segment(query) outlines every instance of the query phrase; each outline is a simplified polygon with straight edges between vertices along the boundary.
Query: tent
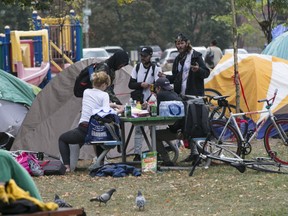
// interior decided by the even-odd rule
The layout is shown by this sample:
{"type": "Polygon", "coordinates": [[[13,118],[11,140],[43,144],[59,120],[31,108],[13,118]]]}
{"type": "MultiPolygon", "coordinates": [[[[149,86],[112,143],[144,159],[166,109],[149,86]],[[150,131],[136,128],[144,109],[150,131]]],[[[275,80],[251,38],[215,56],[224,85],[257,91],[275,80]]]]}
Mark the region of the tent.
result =
{"type": "MultiPolygon", "coordinates": [[[[267,55],[255,54],[239,54],[238,57],[239,74],[241,87],[240,100],[240,108],[244,111],[248,111],[265,110],[265,103],[258,103],[257,100],[266,98],[268,99],[272,97],[276,89],[278,89],[278,94],[272,107],[272,111],[278,114],[288,113],[288,61],[283,59],[267,55]]],[[[236,104],[236,90],[234,80],[234,57],[231,55],[225,55],[213,70],[210,75],[205,81],[205,88],[211,88],[216,89],[223,95],[231,95],[228,99],[230,104],[236,104]]],[[[254,116],[253,120],[256,121],[263,118],[265,114],[254,116]]]]}
{"type": "Polygon", "coordinates": [[[41,90],[37,87],[33,86],[6,72],[0,69],[0,123],[1,121],[0,128],[0,132],[8,132],[15,136],[16,136],[24,118],[28,111],[28,108],[31,106],[36,94],[41,90]]]}
{"type": "MultiPolygon", "coordinates": [[[[87,59],[80,62],[80,61],[70,66],[53,78],[37,96],[30,109],[14,142],[12,149],[21,149],[44,152],[51,155],[59,156],[58,139],[61,134],[77,126],[80,116],[82,98],[76,98],[73,93],[73,87],[76,78],[82,69],[96,61],[96,59],[87,59]]],[[[128,88],[128,84],[132,67],[129,64],[116,72],[115,85],[114,91],[123,104],[127,103],[130,97],[131,90],[128,88]]],[[[95,156],[94,150],[91,151],[92,146],[86,146],[81,149],[80,155],[85,159],[95,156]]]]}
{"type": "Polygon", "coordinates": [[[270,55],[288,60],[288,31],[284,33],[283,33],[272,41],[268,45],[262,52],[262,54],[270,55]]]}

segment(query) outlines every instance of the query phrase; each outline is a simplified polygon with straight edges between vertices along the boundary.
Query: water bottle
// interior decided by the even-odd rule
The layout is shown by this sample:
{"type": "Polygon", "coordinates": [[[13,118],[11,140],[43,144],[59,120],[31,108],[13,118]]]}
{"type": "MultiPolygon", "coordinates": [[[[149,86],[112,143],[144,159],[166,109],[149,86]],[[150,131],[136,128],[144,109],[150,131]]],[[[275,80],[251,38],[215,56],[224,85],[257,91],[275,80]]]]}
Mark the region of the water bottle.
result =
{"type": "Polygon", "coordinates": [[[134,102],[132,98],[130,98],[129,100],[129,104],[132,108],[133,106],[133,104],[134,102]]]}
{"type": "Polygon", "coordinates": [[[166,116],[168,115],[167,111],[168,113],[168,108],[166,103],[165,102],[161,102],[159,106],[159,116],[166,116]]]}

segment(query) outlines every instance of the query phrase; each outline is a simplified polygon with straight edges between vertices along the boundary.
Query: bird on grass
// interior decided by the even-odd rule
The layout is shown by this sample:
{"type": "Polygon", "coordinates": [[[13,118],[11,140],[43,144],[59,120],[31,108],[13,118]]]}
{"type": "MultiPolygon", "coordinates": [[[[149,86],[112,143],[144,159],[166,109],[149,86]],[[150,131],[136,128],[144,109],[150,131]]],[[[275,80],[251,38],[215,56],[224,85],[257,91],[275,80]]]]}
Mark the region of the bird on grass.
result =
{"type": "Polygon", "coordinates": [[[146,201],[145,197],[142,195],[141,191],[138,191],[138,193],[135,200],[136,204],[136,205],[139,209],[140,210],[144,210],[144,208],[146,201]]]}
{"type": "Polygon", "coordinates": [[[57,205],[58,204],[59,207],[68,207],[72,208],[72,205],[71,205],[63,200],[63,199],[60,198],[59,195],[55,194],[54,201],[57,205]]]}
{"type": "Polygon", "coordinates": [[[116,190],[117,189],[112,188],[114,189],[111,189],[107,192],[106,192],[99,196],[95,197],[89,200],[92,202],[93,201],[99,202],[99,205],[101,205],[101,203],[105,203],[105,206],[108,201],[109,201],[113,194],[116,190]]]}

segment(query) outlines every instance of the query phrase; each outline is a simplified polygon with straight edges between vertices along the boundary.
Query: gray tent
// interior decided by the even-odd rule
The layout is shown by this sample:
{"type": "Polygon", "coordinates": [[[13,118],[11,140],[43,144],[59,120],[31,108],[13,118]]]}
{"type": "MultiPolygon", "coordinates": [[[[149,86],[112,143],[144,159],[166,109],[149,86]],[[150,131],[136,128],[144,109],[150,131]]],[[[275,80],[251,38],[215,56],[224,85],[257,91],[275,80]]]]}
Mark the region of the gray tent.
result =
{"type": "MultiPolygon", "coordinates": [[[[70,66],[53,78],[37,96],[25,118],[11,150],[21,149],[37,151],[41,151],[55,156],[59,156],[58,139],[61,134],[75,127],[78,123],[80,117],[81,107],[81,98],[76,98],[73,93],[73,87],[76,78],[82,69],[96,61],[95,59],[89,59],[76,63],[70,66]]],[[[115,85],[115,93],[120,100],[124,105],[129,99],[131,90],[128,88],[128,84],[132,67],[128,65],[116,72],[115,85]]],[[[91,146],[81,148],[81,153],[82,157],[87,158],[87,153],[89,154],[95,152],[91,150],[91,146]]],[[[89,155],[89,158],[93,157],[95,155],[89,155]]],[[[116,154],[116,149],[113,154],[116,154]]]]}

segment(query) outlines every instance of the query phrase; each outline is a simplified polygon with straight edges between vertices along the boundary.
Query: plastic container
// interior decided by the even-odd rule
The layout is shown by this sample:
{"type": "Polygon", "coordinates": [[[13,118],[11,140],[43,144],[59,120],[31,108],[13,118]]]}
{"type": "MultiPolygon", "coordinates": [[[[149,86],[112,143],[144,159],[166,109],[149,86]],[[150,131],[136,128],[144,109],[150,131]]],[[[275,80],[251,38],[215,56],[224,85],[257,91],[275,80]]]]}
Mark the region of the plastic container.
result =
{"type": "Polygon", "coordinates": [[[169,117],[181,117],[185,115],[184,109],[184,105],[183,102],[179,101],[162,101],[159,106],[159,114],[160,116],[169,117]]]}

